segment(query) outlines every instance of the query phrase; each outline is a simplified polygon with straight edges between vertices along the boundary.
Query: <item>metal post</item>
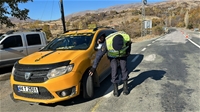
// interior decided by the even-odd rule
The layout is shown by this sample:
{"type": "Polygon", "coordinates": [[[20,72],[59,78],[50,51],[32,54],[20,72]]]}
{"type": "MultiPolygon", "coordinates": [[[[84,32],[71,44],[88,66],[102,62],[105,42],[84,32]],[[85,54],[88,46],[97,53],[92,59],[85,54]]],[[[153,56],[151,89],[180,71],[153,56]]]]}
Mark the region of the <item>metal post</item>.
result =
{"type": "Polygon", "coordinates": [[[60,3],[61,7],[60,5],[61,10],[60,8],[61,14],[61,18],[63,26],[63,30],[64,34],[66,31],[65,20],[64,13],[63,4],[63,0],[60,0],[60,3]]]}
{"type": "Polygon", "coordinates": [[[145,14],[145,7],[144,0],[142,0],[142,17],[141,30],[141,37],[144,36],[145,36],[145,30],[144,26],[145,14]]]}
{"type": "Polygon", "coordinates": [[[143,35],[143,0],[142,1],[142,5],[141,12],[142,10],[141,17],[142,21],[141,22],[141,38],[143,35]]]}
{"type": "Polygon", "coordinates": [[[145,26],[144,28],[145,24],[144,25],[145,17],[145,5],[143,5],[143,27],[144,27],[143,30],[144,30],[143,33],[144,31],[143,35],[146,36],[146,31],[145,26]]]}

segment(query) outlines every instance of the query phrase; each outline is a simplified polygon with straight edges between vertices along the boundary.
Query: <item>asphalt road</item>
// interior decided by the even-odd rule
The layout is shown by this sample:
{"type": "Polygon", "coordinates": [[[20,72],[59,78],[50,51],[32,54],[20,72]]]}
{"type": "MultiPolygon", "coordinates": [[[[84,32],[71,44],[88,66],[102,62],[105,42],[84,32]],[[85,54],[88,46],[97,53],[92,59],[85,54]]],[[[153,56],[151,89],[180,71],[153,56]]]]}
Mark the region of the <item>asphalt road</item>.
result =
{"type": "MultiPolygon", "coordinates": [[[[80,97],[50,105],[30,105],[25,102],[19,102],[15,103],[10,99],[9,95],[11,91],[9,83],[9,80],[4,81],[0,81],[0,108],[1,112],[30,112],[28,111],[35,112],[41,111],[48,112],[93,112],[135,112],[133,111],[142,112],[153,112],[157,111],[178,112],[186,112],[190,111],[195,112],[200,112],[200,64],[200,56],[199,52],[200,48],[193,44],[195,43],[199,46],[200,38],[196,35],[190,37],[190,38],[194,43],[188,40],[181,31],[183,30],[172,31],[171,33],[161,37],[149,40],[143,42],[133,43],[132,46],[131,56],[128,59],[129,80],[128,83],[130,94],[126,96],[122,94],[117,98],[112,95],[112,85],[109,77],[101,83],[101,87],[95,90],[95,99],[88,101],[84,100],[80,97]]],[[[122,91],[122,85],[120,85],[120,94],[122,91]]],[[[186,31],[183,31],[184,32],[190,34],[186,31]]]]}

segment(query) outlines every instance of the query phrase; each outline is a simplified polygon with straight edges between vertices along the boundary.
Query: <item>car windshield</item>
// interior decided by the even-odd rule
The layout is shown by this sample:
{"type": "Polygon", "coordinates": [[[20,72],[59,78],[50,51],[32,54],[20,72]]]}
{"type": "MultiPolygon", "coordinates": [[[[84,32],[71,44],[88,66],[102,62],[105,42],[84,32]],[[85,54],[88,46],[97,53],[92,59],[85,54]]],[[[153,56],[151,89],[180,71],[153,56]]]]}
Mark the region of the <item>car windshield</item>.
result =
{"type": "Polygon", "coordinates": [[[74,35],[62,35],[58,38],[56,38],[52,41],[45,47],[41,50],[43,51],[50,50],[86,50],[90,46],[92,38],[93,38],[93,34],[78,34],[74,35]]]}

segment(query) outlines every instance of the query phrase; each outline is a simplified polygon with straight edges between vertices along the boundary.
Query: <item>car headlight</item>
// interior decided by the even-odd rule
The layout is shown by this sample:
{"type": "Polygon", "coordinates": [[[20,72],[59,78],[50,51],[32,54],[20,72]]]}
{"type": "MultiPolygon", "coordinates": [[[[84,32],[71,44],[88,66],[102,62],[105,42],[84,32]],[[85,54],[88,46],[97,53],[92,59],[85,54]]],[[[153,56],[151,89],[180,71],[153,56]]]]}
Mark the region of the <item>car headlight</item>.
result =
{"type": "Polygon", "coordinates": [[[48,72],[47,76],[49,79],[52,78],[65,74],[72,71],[72,70],[74,66],[73,64],[69,64],[71,65],[59,67],[51,70],[48,72]]]}
{"type": "Polygon", "coordinates": [[[15,69],[15,67],[13,67],[12,70],[11,75],[14,75],[15,69]]]}

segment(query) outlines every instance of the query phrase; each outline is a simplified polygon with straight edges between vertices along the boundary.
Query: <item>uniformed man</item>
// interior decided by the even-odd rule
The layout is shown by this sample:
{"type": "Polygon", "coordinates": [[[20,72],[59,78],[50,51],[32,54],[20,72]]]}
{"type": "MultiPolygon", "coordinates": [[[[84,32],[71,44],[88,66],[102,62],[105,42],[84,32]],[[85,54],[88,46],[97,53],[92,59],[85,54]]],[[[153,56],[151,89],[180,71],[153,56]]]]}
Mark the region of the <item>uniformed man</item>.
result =
{"type": "Polygon", "coordinates": [[[121,78],[123,82],[123,93],[124,95],[128,95],[129,93],[127,85],[127,81],[129,77],[128,74],[127,67],[126,62],[127,64],[127,58],[130,53],[131,45],[131,43],[129,35],[122,31],[118,31],[118,32],[113,33],[107,36],[105,41],[102,46],[100,50],[98,50],[97,54],[92,67],[89,72],[89,76],[90,74],[92,76],[96,69],[99,62],[105,53],[107,53],[108,59],[110,60],[111,72],[111,81],[113,84],[114,89],[113,94],[113,95],[117,97],[119,96],[118,89],[118,84],[120,80],[119,81],[117,70],[118,66],[118,62],[119,63],[121,70],[122,78],[121,78]]]}

